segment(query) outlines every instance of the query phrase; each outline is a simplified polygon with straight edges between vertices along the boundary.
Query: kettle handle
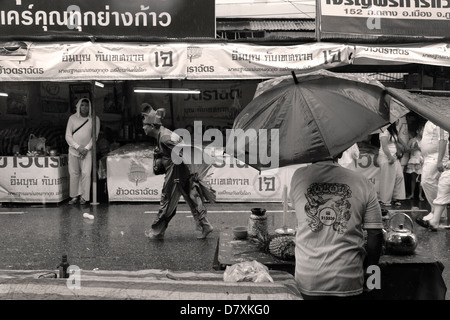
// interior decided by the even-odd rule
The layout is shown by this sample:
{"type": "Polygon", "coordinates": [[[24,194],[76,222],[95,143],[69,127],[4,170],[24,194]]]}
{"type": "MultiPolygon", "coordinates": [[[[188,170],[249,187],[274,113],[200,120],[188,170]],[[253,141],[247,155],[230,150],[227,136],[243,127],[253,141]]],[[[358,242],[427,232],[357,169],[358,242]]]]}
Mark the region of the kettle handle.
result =
{"type": "Polygon", "coordinates": [[[390,220],[391,222],[393,218],[397,215],[402,215],[406,217],[410,222],[413,233],[414,231],[414,224],[412,220],[407,214],[399,212],[399,213],[394,214],[391,218],[390,216],[390,220]]]}

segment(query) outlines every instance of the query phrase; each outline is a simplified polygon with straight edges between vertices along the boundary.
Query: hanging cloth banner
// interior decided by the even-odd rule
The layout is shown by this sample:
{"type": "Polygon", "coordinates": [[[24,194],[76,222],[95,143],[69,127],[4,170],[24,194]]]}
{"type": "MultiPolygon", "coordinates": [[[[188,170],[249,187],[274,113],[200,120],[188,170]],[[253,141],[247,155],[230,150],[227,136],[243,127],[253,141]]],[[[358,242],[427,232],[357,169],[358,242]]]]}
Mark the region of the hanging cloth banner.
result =
{"type": "Polygon", "coordinates": [[[435,44],[417,44],[403,45],[387,46],[365,45],[355,45],[355,51],[354,64],[379,64],[379,61],[402,63],[412,63],[442,66],[450,66],[450,43],[437,43],[435,44]]]}
{"type": "MultiPolygon", "coordinates": [[[[243,44],[199,44],[177,43],[159,44],[67,42],[65,43],[25,43],[28,48],[22,48],[22,54],[27,56],[19,61],[15,56],[7,55],[0,56],[0,81],[52,81],[101,80],[202,79],[258,79],[290,74],[293,69],[296,73],[341,66],[350,63],[349,58],[353,53],[354,47],[342,44],[324,43],[317,43],[289,46],[263,46],[243,44]]],[[[8,43],[0,43],[0,48],[4,46],[8,43]]]]}
{"type": "Polygon", "coordinates": [[[246,44],[232,44],[202,45],[198,44],[190,46],[187,53],[189,58],[188,65],[187,79],[258,79],[262,77],[275,77],[290,74],[292,70],[297,73],[308,72],[319,69],[326,69],[345,65],[349,64],[354,49],[344,44],[326,43],[311,43],[307,44],[290,46],[265,46],[246,44]]]}

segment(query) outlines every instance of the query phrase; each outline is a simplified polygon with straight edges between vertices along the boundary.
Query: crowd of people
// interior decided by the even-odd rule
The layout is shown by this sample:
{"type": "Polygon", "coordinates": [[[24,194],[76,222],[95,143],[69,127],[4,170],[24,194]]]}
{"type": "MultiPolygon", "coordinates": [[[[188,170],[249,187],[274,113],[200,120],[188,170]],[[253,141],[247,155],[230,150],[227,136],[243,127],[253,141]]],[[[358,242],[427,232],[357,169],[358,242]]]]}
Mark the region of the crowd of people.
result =
{"type": "MultiPolygon", "coordinates": [[[[449,133],[432,122],[419,119],[419,121],[412,122],[409,130],[409,140],[403,141],[399,138],[398,122],[385,126],[379,134],[380,146],[378,157],[380,172],[379,201],[383,207],[389,207],[393,205],[401,205],[401,201],[415,199],[428,202],[430,206],[430,212],[424,217],[423,221],[429,221],[434,216],[435,206],[435,200],[437,196],[440,177],[442,173],[446,171],[446,163],[449,157],[449,133]],[[401,164],[406,157],[405,165],[401,164]]],[[[447,218],[445,207],[439,217],[447,218]]],[[[431,228],[436,230],[437,224],[433,223],[431,228]]],[[[423,224],[422,219],[417,222],[423,224]]]]}
{"type": "Polygon", "coordinates": [[[433,231],[437,231],[440,226],[449,228],[448,226],[440,225],[440,221],[447,219],[447,206],[450,202],[448,174],[449,166],[449,133],[431,121],[418,121],[409,130],[409,139],[406,143],[399,138],[398,121],[381,129],[379,136],[380,142],[380,148],[378,158],[380,169],[379,201],[384,208],[393,205],[401,205],[401,199],[413,199],[417,196],[420,201],[427,201],[430,207],[430,212],[423,217],[417,217],[416,222],[420,225],[433,231]],[[400,161],[407,154],[406,166],[402,166],[400,161]],[[406,180],[409,180],[409,195],[406,195],[406,180]]]}

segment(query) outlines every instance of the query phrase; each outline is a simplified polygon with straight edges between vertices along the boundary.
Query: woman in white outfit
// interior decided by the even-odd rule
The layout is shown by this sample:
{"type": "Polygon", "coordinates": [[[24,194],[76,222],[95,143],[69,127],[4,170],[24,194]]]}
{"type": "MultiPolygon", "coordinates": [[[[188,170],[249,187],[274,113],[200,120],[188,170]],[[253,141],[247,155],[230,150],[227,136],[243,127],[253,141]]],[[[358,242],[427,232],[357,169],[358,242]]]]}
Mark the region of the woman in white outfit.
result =
{"type": "Polygon", "coordinates": [[[379,134],[380,144],[378,159],[378,163],[380,168],[379,197],[381,203],[385,206],[391,206],[391,202],[393,202],[397,205],[399,205],[398,200],[404,200],[406,196],[403,168],[400,162],[401,155],[397,146],[399,142],[398,139],[398,134],[395,123],[382,128],[382,133],[379,134]]]}
{"type": "MultiPolygon", "coordinates": [[[[444,170],[444,163],[449,159],[448,152],[448,145],[449,133],[431,122],[432,121],[427,121],[424,127],[422,138],[419,145],[424,159],[421,178],[421,185],[424,193],[431,208],[430,213],[424,217],[424,220],[429,220],[432,218],[434,211],[434,200],[437,195],[439,177],[444,170]]],[[[446,209],[441,215],[446,216],[446,209]]]]}

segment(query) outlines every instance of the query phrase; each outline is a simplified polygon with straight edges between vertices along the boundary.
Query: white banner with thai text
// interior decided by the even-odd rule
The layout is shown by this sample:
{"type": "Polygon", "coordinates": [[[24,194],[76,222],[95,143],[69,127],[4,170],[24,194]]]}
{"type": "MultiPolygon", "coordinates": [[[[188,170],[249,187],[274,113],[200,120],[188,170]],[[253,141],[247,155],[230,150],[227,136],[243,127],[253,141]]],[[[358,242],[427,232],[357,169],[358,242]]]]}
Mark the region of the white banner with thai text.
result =
{"type": "Polygon", "coordinates": [[[393,61],[397,63],[412,63],[445,66],[450,66],[450,43],[433,43],[435,44],[411,45],[379,46],[373,45],[355,45],[355,55],[354,64],[368,64],[379,63],[379,61],[385,61],[389,62],[393,61]]]}
{"type": "Polygon", "coordinates": [[[153,156],[149,157],[119,155],[107,156],[107,184],[109,201],[153,201],[158,202],[161,197],[161,191],[164,180],[164,175],[154,175],[153,170],[153,156]]]}
{"type": "Polygon", "coordinates": [[[7,156],[0,157],[0,202],[48,203],[61,202],[69,197],[69,183],[68,164],[67,155],[51,157],[7,156]]]}
{"type": "Polygon", "coordinates": [[[66,81],[89,80],[131,80],[172,79],[256,79],[276,77],[289,74],[293,71],[303,72],[349,64],[349,59],[354,48],[343,44],[323,43],[316,43],[291,46],[264,46],[244,44],[198,44],[176,43],[161,44],[139,43],[95,43],[91,42],[39,43],[18,41],[16,42],[0,43],[0,48],[8,48],[0,52],[0,81],[66,81]]]}

